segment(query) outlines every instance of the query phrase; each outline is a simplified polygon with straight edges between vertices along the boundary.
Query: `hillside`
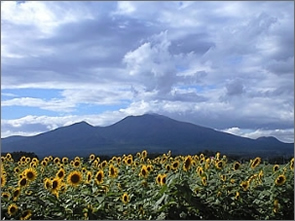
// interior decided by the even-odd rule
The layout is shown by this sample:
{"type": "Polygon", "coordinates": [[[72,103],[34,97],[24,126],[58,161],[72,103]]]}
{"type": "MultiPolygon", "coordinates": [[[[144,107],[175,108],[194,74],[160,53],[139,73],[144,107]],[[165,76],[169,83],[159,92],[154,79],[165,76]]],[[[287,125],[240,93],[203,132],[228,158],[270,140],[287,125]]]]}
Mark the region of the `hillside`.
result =
{"type": "Polygon", "coordinates": [[[20,151],[35,152],[38,156],[53,155],[67,156],[84,155],[94,153],[101,155],[117,155],[125,153],[133,153],[145,149],[151,152],[165,152],[169,150],[176,154],[192,154],[206,150],[219,151],[226,154],[271,156],[282,155],[293,155],[294,151],[294,144],[284,143],[272,137],[263,137],[256,139],[245,138],[189,123],[177,121],[161,115],[151,114],[147,114],[139,116],[129,116],[112,125],[104,127],[94,127],[85,122],[76,123],[72,125],[60,128],[34,136],[28,137],[14,136],[1,139],[2,146],[1,151],[6,152],[20,151]]]}

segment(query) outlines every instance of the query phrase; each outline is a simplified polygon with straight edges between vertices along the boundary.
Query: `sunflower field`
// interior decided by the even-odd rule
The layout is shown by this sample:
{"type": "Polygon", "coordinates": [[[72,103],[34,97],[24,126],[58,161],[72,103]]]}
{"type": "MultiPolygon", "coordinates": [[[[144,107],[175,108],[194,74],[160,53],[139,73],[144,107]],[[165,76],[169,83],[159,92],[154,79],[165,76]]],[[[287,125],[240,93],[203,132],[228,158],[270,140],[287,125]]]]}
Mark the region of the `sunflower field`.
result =
{"type": "Polygon", "coordinates": [[[226,155],[221,156],[218,151],[214,156],[197,155],[172,156],[170,151],[153,159],[149,159],[147,151],[143,151],[133,155],[114,156],[109,160],[100,160],[99,156],[92,154],[86,160],[78,156],[72,159],[49,156],[45,157],[41,160],[23,156],[16,163],[9,153],[1,157],[1,219],[36,219],[41,220],[60,219],[73,220],[104,219],[118,220],[141,219],[145,220],[168,219],[254,219],[262,220],[267,219],[294,219],[294,158],[284,165],[272,165],[257,157],[247,162],[229,161],[226,155]]]}

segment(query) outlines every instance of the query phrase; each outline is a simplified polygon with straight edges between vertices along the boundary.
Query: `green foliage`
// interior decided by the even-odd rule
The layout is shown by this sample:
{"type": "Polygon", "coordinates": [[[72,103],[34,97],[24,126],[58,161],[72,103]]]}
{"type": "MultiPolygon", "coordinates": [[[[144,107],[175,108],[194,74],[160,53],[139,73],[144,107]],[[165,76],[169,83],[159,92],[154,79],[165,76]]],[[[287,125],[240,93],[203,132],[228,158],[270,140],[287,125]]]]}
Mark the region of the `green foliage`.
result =
{"type": "Polygon", "coordinates": [[[21,157],[15,162],[9,154],[1,157],[1,189],[2,193],[1,214],[1,219],[36,219],[40,220],[63,219],[78,220],[89,219],[98,220],[103,219],[120,220],[192,219],[196,220],[203,219],[259,219],[294,219],[294,157],[285,164],[279,165],[274,171],[274,166],[268,162],[255,159],[243,163],[228,160],[227,156],[222,156],[218,153],[214,154],[210,153],[209,157],[202,153],[191,156],[172,156],[170,152],[156,157],[147,156],[147,151],[133,155],[115,156],[107,159],[94,156],[87,158],[78,157],[68,161],[48,156],[41,160],[28,157],[21,157]],[[20,176],[29,178],[29,171],[37,176],[28,181],[28,185],[21,186],[19,182],[20,176]],[[75,177],[82,181],[75,185],[75,179],[70,179],[75,172],[82,174],[75,177]],[[11,207],[12,203],[18,206],[17,211],[12,214],[11,207]],[[57,179],[57,172],[64,169],[64,176],[57,179]],[[97,178],[97,174],[103,170],[104,177],[97,178]],[[16,193],[17,188],[21,189],[18,197],[16,193]],[[76,161],[81,162],[75,166],[76,161]]]}

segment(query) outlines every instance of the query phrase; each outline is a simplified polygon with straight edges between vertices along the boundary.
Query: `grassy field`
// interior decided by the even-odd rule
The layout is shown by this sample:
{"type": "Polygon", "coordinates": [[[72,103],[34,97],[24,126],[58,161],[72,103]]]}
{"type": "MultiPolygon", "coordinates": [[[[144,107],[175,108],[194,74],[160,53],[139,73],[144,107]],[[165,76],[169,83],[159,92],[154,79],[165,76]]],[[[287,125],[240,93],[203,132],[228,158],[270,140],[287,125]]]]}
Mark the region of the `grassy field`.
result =
{"type": "Polygon", "coordinates": [[[143,150],[142,152],[132,155],[113,156],[110,160],[100,160],[99,156],[92,154],[86,160],[78,156],[72,159],[48,156],[42,159],[33,158],[22,156],[19,161],[15,162],[9,153],[1,157],[1,219],[36,219],[40,220],[59,219],[83,220],[92,219],[96,220],[103,219],[122,219],[126,220],[133,219],[257,219],[294,219],[294,157],[288,163],[281,165],[272,165],[258,157],[244,163],[228,160],[226,156],[217,153],[213,156],[198,155],[174,156],[169,152],[150,160],[147,151],[143,150]]]}

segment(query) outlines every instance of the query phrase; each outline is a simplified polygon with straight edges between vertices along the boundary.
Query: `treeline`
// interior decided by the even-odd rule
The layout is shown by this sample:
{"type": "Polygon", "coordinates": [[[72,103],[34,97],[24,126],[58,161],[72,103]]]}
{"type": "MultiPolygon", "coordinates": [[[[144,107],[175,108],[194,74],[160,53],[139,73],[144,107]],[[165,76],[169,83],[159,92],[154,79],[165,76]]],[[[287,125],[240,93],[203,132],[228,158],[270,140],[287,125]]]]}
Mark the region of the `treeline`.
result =
{"type": "MultiPolygon", "coordinates": [[[[262,157],[263,160],[270,164],[285,164],[290,161],[293,156],[274,156],[272,157],[262,157]]],[[[40,159],[34,152],[30,152],[18,151],[19,152],[14,152],[10,153],[14,161],[19,161],[22,156],[33,158],[37,158],[38,160],[40,159]]],[[[232,162],[234,161],[238,161],[242,163],[249,162],[254,157],[229,154],[225,154],[228,160],[228,161],[232,162]]],[[[207,157],[215,156],[217,152],[215,151],[206,150],[196,153],[198,155],[203,154],[207,157]]],[[[157,157],[162,155],[164,153],[156,153],[158,152],[150,153],[148,151],[148,157],[149,159],[153,159],[157,157]]],[[[101,155],[97,154],[101,160],[101,161],[105,160],[109,160],[114,156],[106,155],[101,155]]],[[[88,155],[81,155],[82,158],[86,159],[90,156],[88,155]]],[[[8,153],[1,153],[1,156],[4,156],[8,153]]],[[[172,153],[171,156],[173,157],[177,156],[172,153]]],[[[52,156],[55,157],[57,156],[52,156]]]]}

